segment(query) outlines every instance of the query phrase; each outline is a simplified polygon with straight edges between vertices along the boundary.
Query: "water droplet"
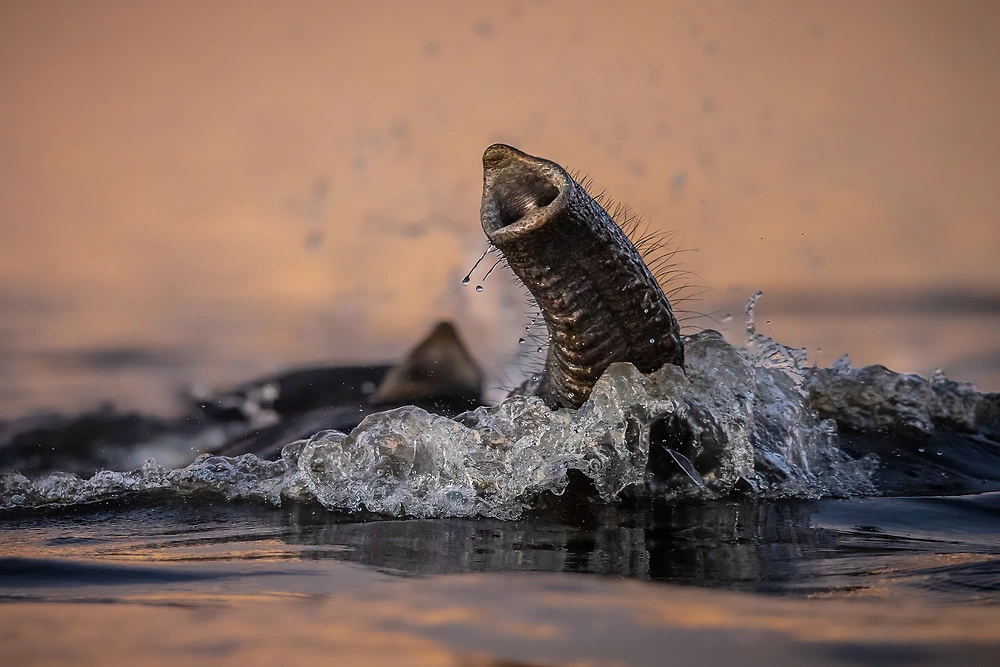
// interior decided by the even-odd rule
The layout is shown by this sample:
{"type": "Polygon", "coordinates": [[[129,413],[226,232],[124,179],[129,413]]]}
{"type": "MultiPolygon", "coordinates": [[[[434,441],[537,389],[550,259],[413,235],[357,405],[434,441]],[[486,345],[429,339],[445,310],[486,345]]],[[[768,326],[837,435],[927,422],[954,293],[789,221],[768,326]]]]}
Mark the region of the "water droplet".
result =
{"type": "Polygon", "coordinates": [[[723,319],[722,320],[723,323],[731,322],[733,318],[732,315],[727,313],[723,319]]]}
{"type": "Polygon", "coordinates": [[[925,447],[922,447],[918,448],[918,450],[920,453],[924,453],[926,450],[926,448],[925,447]]]}
{"type": "Polygon", "coordinates": [[[655,344],[656,340],[655,338],[650,338],[649,341],[651,344],[655,344]]]}
{"type": "Polygon", "coordinates": [[[482,285],[477,285],[475,289],[476,291],[480,293],[483,292],[484,288],[482,285]]]}
{"type": "Polygon", "coordinates": [[[646,313],[650,312],[649,311],[648,307],[647,309],[646,307],[643,312],[646,313]]]}
{"type": "Polygon", "coordinates": [[[462,281],[462,285],[468,285],[471,279],[471,275],[482,261],[488,253],[492,246],[492,244],[486,248],[483,254],[476,262],[462,281]]]}
{"type": "Polygon", "coordinates": [[[494,270],[504,259],[502,256],[501,258],[496,261],[483,278],[482,280],[485,281],[494,270]]]}
{"type": "Polygon", "coordinates": [[[543,346],[539,346],[537,349],[538,352],[541,352],[543,350],[543,346]]]}
{"type": "Polygon", "coordinates": [[[770,325],[771,323],[771,321],[770,320],[766,320],[766,324],[770,325]]]}
{"type": "Polygon", "coordinates": [[[525,342],[525,338],[521,337],[523,338],[519,338],[518,343],[520,344],[524,344],[525,342]]]}
{"type": "Polygon", "coordinates": [[[530,325],[526,325],[525,328],[526,331],[530,331],[530,325]]]}

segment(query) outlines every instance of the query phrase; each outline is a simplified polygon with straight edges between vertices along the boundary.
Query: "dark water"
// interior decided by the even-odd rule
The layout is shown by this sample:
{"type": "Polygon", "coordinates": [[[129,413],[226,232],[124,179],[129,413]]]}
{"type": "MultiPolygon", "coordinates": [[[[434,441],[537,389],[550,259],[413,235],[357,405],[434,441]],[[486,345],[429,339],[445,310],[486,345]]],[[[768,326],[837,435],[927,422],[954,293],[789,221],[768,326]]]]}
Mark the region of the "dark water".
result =
{"type": "MultiPolygon", "coordinates": [[[[277,459],[204,455],[175,470],[149,461],[136,470],[0,475],[0,610],[3,644],[17,664],[133,664],[134,655],[154,664],[310,662],[334,658],[340,664],[721,664],[994,664],[1000,638],[1000,398],[938,375],[929,379],[839,361],[825,370],[805,366],[803,352],[755,334],[749,305],[748,347],[735,348],[710,331],[688,339],[686,373],[669,366],[645,377],[628,365],[611,366],[581,410],[550,410],[533,397],[517,397],[448,419],[412,406],[371,414],[348,435],[331,430],[285,445],[277,459]]],[[[154,452],[172,446],[191,455],[200,431],[168,425],[154,452]]],[[[108,454],[94,443],[80,464],[108,454]]]]}
{"type": "Polygon", "coordinates": [[[298,505],[281,509],[175,502],[145,507],[96,507],[28,516],[5,515],[2,520],[3,569],[0,573],[5,598],[40,597],[78,587],[216,579],[220,571],[251,578],[280,572],[294,580],[300,562],[332,560],[358,564],[367,570],[403,577],[481,573],[549,572],[606,575],[643,581],[726,588],[791,596],[876,596],[993,603],[1000,601],[1000,492],[972,496],[801,501],[719,501],[668,503],[636,508],[569,500],[514,522],[489,519],[359,520],[333,514],[317,506],[298,505]],[[202,566],[230,564],[220,570],[192,571],[176,580],[159,565],[181,563],[202,566]],[[295,564],[288,568],[241,569],[253,561],[295,564]],[[125,561],[149,565],[132,573],[117,568],[125,561]]]}
{"type": "Polygon", "coordinates": [[[489,519],[353,520],[307,504],[274,508],[200,502],[118,503],[19,515],[9,512],[0,519],[0,592],[5,644],[22,665],[67,661],[115,663],[137,650],[155,662],[262,660],[279,656],[312,659],[337,655],[351,663],[450,664],[534,663],[709,664],[732,658],[748,664],[943,664],[960,659],[963,664],[993,664],[1000,634],[1000,492],[972,496],[802,501],[716,500],[631,507],[566,498],[514,522],[489,519]],[[44,641],[42,627],[71,627],[57,642],[44,641]]]}

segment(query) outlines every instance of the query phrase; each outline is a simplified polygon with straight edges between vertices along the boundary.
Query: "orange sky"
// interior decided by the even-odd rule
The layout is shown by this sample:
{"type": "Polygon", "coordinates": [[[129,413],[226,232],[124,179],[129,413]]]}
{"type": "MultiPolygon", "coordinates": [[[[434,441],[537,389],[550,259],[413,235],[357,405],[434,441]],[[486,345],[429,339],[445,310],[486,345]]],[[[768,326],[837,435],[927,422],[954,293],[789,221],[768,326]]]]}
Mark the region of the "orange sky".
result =
{"type": "MultiPolygon", "coordinates": [[[[788,295],[911,294],[938,288],[999,293],[1000,201],[1000,73],[1000,4],[968,1],[693,2],[323,2],[39,0],[0,4],[0,351],[8,352],[7,374],[31,385],[31,353],[82,347],[129,345],[177,351],[196,359],[170,379],[222,381],[313,359],[378,359],[405,351],[440,317],[455,317],[480,356],[496,359],[514,349],[522,311],[516,291],[494,274],[481,295],[457,284],[486,244],[478,222],[482,149],[498,139],[588,173],[597,185],[660,228],[680,231],[689,267],[712,289],[704,309],[732,309],[759,287],[775,305],[788,295]]],[[[29,390],[57,402],[59,391],[81,390],[44,382],[29,390]]],[[[144,382],[117,377],[119,396],[132,396],[144,382]]],[[[892,355],[897,341],[888,338],[870,354],[892,355]]],[[[814,346],[821,331],[789,342],[814,346]]]]}

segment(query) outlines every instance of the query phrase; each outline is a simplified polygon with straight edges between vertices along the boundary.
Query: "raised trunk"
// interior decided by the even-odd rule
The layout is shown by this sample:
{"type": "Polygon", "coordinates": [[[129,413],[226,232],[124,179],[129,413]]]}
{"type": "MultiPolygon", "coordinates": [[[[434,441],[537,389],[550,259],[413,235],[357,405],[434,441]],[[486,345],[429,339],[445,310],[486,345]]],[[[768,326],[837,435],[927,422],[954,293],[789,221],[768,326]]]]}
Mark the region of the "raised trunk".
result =
{"type": "Polygon", "coordinates": [[[484,188],[481,212],[482,225],[488,239],[502,252],[515,274],[524,282],[538,304],[549,329],[550,344],[544,372],[535,391],[551,407],[578,407],[588,398],[595,382],[611,363],[628,360],[643,372],[652,372],[667,363],[683,366],[683,349],[677,324],[668,300],[631,241],[611,217],[561,166],[497,143],[484,151],[484,188]]]}

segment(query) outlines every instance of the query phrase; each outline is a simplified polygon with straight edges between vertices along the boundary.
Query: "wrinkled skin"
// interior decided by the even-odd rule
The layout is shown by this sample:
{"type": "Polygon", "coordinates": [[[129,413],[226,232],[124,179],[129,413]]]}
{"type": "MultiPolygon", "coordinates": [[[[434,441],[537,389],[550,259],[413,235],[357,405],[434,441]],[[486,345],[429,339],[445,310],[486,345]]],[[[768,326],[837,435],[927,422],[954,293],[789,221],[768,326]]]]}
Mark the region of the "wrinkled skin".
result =
{"type": "MultiPolygon", "coordinates": [[[[875,367],[860,369],[821,369],[813,371],[799,416],[785,422],[765,409],[778,404],[794,408],[797,391],[781,373],[754,369],[751,357],[720,358],[707,365],[698,358],[699,343],[711,344],[712,331],[691,339],[691,368],[678,376],[674,397],[684,418],[667,418],[654,423],[649,467],[659,479],[713,477],[719,489],[738,488],[740,480],[787,456],[782,443],[796,442],[824,416],[837,421],[836,441],[815,444],[817,463],[842,449],[858,459],[874,452],[882,462],[875,475],[876,487],[888,493],[967,493],[995,488],[1000,462],[1000,399],[951,383],[945,385],[875,367]],[[726,432],[743,424],[753,446],[731,471],[720,465],[733,457],[735,445],[746,438],[726,432]],[[707,380],[718,388],[692,392],[687,384],[707,380]],[[741,409],[719,422],[729,403],[741,409]],[[719,405],[698,402],[716,396],[723,399],[719,405]],[[931,467],[924,451],[935,451],[931,467]],[[733,371],[745,367],[744,377],[733,371]]],[[[498,143],[484,152],[484,186],[481,215],[484,232],[532,294],[547,324],[550,344],[543,374],[522,390],[537,394],[551,407],[578,408],[587,400],[598,378],[615,362],[629,362],[647,374],[671,364],[684,368],[684,351],[670,303],[634,246],[608,213],[559,165],[498,143]]]]}
{"type": "Polygon", "coordinates": [[[537,394],[551,407],[579,407],[588,398],[595,382],[613,362],[628,361],[644,372],[653,372],[667,363],[683,366],[683,349],[678,326],[668,299],[633,244],[612,217],[558,164],[526,154],[510,146],[495,144],[484,152],[484,187],[481,211],[482,226],[490,242],[502,252],[510,266],[532,294],[547,324],[550,342],[543,374],[525,389],[537,394]]]}

